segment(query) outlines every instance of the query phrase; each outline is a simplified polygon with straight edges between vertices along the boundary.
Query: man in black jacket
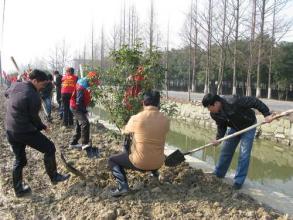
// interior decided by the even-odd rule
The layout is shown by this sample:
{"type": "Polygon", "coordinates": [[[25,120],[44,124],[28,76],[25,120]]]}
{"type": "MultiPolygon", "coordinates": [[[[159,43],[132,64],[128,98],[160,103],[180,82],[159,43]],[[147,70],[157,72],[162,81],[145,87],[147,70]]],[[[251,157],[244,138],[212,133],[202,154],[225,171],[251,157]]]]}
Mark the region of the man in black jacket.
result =
{"type": "Polygon", "coordinates": [[[57,172],[55,153],[56,150],[53,142],[39,131],[43,130],[47,131],[47,127],[42,122],[38,114],[41,107],[41,100],[39,95],[39,91],[44,88],[47,82],[47,75],[42,71],[34,69],[29,76],[29,81],[23,82],[16,82],[6,91],[5,95],[8,99],[7,104],[6,119],[5,121],[7,137],[15,156],[15,160],[13,168],[13,185],[16,197],[21,197],[31,192],[30,187],[23,184],[22,179],[22,171],[27,162],[25,149],[27,145],[45,154],[44,157],[45,169],[50,178],[52,184],[56,184],[69,178],[69,175],[62,175],[57,172]]]}
{"type": "Polygon", "coordinates": [[[56,88],[56,99],[58,104],[58,108],[60,119],[62,119],[63,115],[62,104],[61,89],[62,81],[62,77],[58,70],[54,71],[55,81],[54,79],[54,84],[56,88]]]}
{"type": "MultiPolygon", "coordinates": [[[[216,140],[212,142],[216,145],[219,144],[218,139],[222,138],[225,134],[229,135],[246,128],[256,123],[256,118],[255,113],[252,108],[257,110],[262,113],[265,118],[265,122],[270,123],[272,120],[272,116],[267,106],[260,100],[254,97],[238,97],[234,96],[225,98],[217,95],[208,94],[203,97],[202,103],[204,107],[208,108],[211,116],[215,121],[217,125],[217,131],[216,140]]],[[[233,156],[236,148],[240,141],[240,152],[237,169],[235,175],[233,189],[241,189],[247,175],[253,142],[255,136],[256,128],[255,128],[242,134],[227,140],[223,144],[219,160],[216,166],[214,173],[218,178],[224,178],[230,165],[233,156]]]]}

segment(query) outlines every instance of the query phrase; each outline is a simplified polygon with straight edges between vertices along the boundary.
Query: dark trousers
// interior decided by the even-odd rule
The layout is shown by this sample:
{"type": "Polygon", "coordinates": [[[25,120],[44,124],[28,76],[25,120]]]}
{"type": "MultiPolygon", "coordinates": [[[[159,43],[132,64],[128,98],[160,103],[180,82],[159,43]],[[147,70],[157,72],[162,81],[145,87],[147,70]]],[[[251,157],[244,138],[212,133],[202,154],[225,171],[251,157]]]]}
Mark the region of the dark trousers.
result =
{"type": "MultiPolygon", "coordinates": [[[[15,171],[22,170],[25,165],[26,167],[27,161],[25,149],[27,145],[35,149],[44,154],[44,158],[45,166],[48,161],[55,160],[55,153],[56,151],[54,143],[51,141],[44,135],[39,131],[27,133],[16,133],[9,131],[7,131],[7,138],[9,143],[11,144],[13,152],[15,156],[15,161],[13,166],[13,170],[15,171]]],[[[46,168],[46,170],[50,177],[52,172],[56,172],[55,171],[54,169],[50,174],[46,168]]]]}
{"type": "Polygon", "coordinates": [[[142,171],[134,166],[129,159],[129,156],[128,152],[121,152],[123,153],[116,154],[110,157],[108,161],[108,164],[111,170],[116,166],[120,166],[123,170],[123,168],[128,169],[140,171],[142,171]]]}
{"type": "Polygon", "coordinates": [[[60,109],[62,101],[61,92],[61,88],[56,88],[56,100],[59,106],[60,109]]]}
{"type": "Polygon", "coordinates": [[[70,102],[71,94],[67,93],[63,93],[65,94],[62,94],[62,98],[63,112],[63,124],[64,126],[73,125],[73,115],[70,109],[70,102]]]}
{"type": "Polygon", "coordinates": [[[71,109],[72,112],[76,120],[75,134],[73,136],[71,144],[77,144],[80,138],[81,138],[82,144],[84,145],[89,144],[90,125],[89,121],[87,117],[86,113],[82,113],[82,112],[71,109]]]}

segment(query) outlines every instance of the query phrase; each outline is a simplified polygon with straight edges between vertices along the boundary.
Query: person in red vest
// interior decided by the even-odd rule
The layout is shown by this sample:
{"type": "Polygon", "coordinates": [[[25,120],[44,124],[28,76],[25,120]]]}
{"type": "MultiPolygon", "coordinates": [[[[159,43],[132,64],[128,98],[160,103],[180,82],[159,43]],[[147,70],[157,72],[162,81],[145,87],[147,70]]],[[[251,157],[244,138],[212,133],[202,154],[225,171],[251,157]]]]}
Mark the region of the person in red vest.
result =
{"type": "Polygon", "coordinates": [[[70,67],[66,69],[66,73],[65,74],[62,78],[61,92],[63,108],[63,126],[67,127],[73,125],[73,115],[71,111],[70,110],[70,99],[75,89],[75,86],[78,78],[75,74],[74,76],[74,68],[70,67]]]}

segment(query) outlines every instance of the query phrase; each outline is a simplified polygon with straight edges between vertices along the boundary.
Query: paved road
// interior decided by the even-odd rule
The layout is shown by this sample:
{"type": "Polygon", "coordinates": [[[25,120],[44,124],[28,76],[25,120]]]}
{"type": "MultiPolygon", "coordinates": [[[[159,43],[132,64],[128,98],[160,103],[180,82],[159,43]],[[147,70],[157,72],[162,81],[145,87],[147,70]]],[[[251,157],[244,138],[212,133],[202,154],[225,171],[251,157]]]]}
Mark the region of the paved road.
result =
{"type": "MultiPolygon", "coordinates": [[[[275,111],[284,111],[289,109],[293,109],[293,102],[291,101],[282,101],[267,99],[260,99],[269,106],[270,110],[275,111]]],[[[176,98],[188,101],[188,92],[174,91],[168,91],[168,96],[174,98],[176,98]]],[[[191,93],[191,100],[194,101],[201,101],[204,95],[203,93],[191,93]]]]}

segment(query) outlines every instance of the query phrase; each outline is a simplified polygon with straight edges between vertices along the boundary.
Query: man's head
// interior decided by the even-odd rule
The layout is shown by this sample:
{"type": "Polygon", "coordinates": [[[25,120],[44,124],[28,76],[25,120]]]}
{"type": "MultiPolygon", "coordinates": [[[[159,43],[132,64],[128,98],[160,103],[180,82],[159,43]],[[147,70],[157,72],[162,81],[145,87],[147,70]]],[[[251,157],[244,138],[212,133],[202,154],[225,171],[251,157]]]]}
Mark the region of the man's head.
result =
{"type": "Polygon", "coordinates": [[[160,93],[157,91],[147,91],[144,95],[143,101],[143,105],[146,106],[152,106],[159,107],[160,103],[160,93]]]}
{"type": "Polygon", "coordinates": [[[70,67],[68,67],[67,69],[66,67],[66,72],[72,74],[74,74],[74,68],[70,67]]]}
{"type": "Polygon", "coordinates": [[[59,75],[60,74],[59,71],[57,71],[57,70],[52,73],[55,75],[59,75]]]}
{"type": "Polygon", "coordinates": [[[29,74],[29,78],[31,82],[38,91],[42,90],[46,85],[47,83],[48,78],[46,73],[40,70],[36,69],[35,69],[29,74]]]}
{"type": "Polygon", "coordinates": [[[208,108],[208,110],[212,113],[217,113],[221,110],[222,106],[221,100],[220,96],[211,94],[209,94],[211,93],[207,94],[203,97],[202,102],[203,106],[207,108],[208,108]]]}

